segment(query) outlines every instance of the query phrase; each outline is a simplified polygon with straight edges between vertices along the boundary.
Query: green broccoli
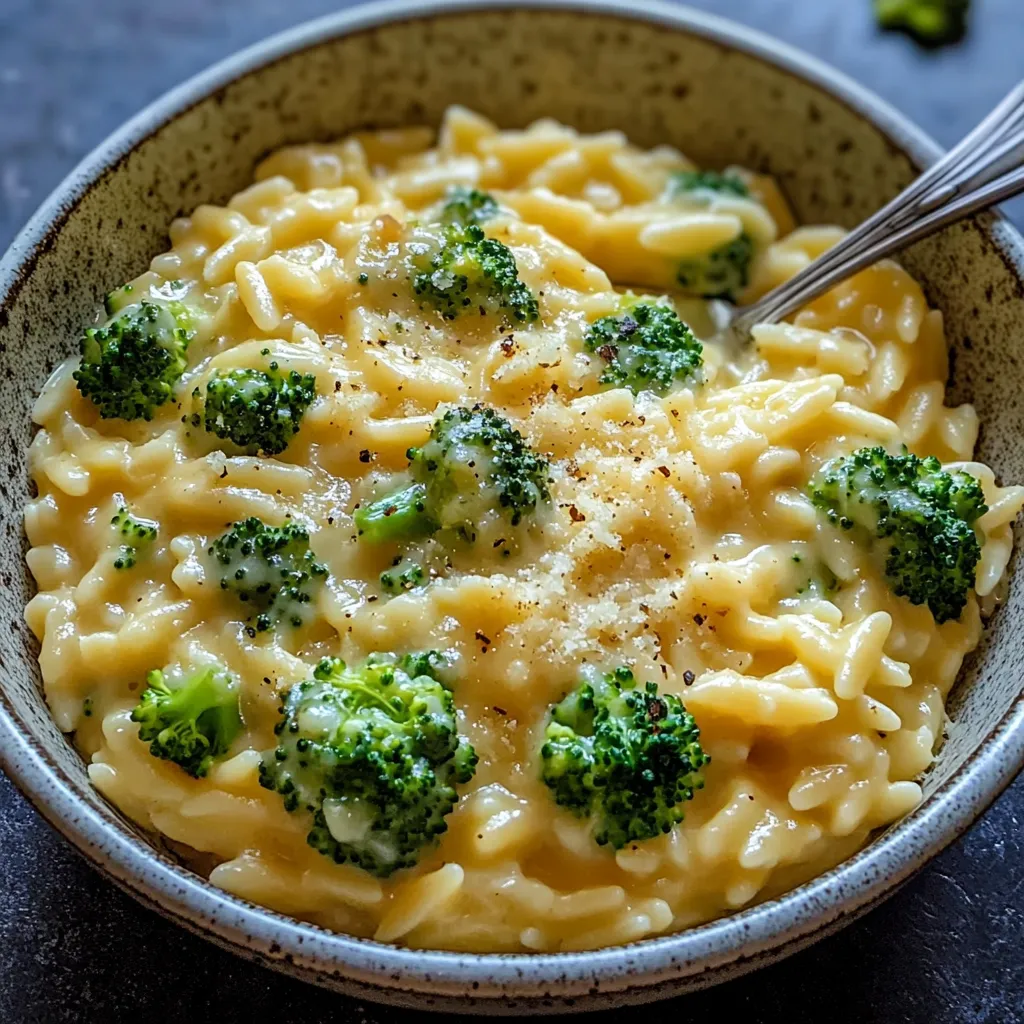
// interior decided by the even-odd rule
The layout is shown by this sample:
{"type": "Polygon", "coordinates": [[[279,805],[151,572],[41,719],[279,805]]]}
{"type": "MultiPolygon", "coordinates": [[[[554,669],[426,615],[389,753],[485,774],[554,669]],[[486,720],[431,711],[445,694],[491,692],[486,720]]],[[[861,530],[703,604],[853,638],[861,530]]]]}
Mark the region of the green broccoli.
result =
{"type": "Polygon", "coordinates": [[[422,851],[447,829],[446,817],[458,801],[457,787],[473,778],[478,756],[466,738],[460,735],[452,696],[442,680],[444,661],[436,652],[411,656],[371,655],[362,666],[350,669],[338,658],[325,658],[318,664],[312,679],[293,685],[284,697],[276,730],[280,745],[262,756],[260,784],[283,795],[286,810],[311,815],[308,845],[339,863],[352,863],[381,878],[415,864],[422,851]]]}
{"type": "Polygon", "coordinates": [[[607,364],[599,378],[601,382],[617,387],[628,387],[635,395],[645,390],[665,392],[678,382],[699,380],[702,366],[702,346],[690,329],[670,307],[638,302],[622,314],[602,317],[591,325],[584,339],[585,348],[601,357],[607,364]]]}
{"type": "Polygon", "coordinates": [[[964,36],[970,4],[968,0],[873,0],[875,18],[882,29],[903,31],[925,46],[937,46],[958,41],[964,36]]]}
{"type": "Polygon", "coordinates": [[[390,568],[381,573],[379,579],[382,590],[390,594],[396,594],[411,590],[423,585],[427,582],[427,577],[423,567],[418,563],[409,562],[402,556],[396,556],[390,568]]]}
{"type": "Polygon", "coordinates": [[[112,317],[121,311],[133,302],[135,294],[135,286],[129,283],[107,293],[104,297],[104,309],[107,315],[112,317]]]}
{"type": "Polygon", "coordinates": [[[108,305],[118,311],[102,326],[86,330],[80,342],[81,364],[73,374],[79,391],[96,405],[102,417],[151,420],[157,408],[172,399],[175,386],[186,368],[186,350],[193,336],[191,317],[186,307],[180,302],[157,303],[148,301],[120,306],[108,297],[108,305]]]}
{"type": "Polygon", "coordinates": [[[700,769],[711,760],[701,747],[699,729],[676,695],[660,694],[653,681],[638,689],[632,672],[623,666],[605,675],[586,665],[582,683],[553,708],[541,750],[542,777],[558,804],[592,822],[594,839],[599,846],[609,844],[615,849],[668,832],[683,819],[682,804],[704,785],[700,769]]]}
{"type": "MultiPolygon", "coordinates": [[[[294,370],[282,375],[276,362],[271,362],[267,371],[248,368],[240,368],[213,374],[207,384],[204,408],[204,428],[222,439],[227,439],[253,454],[276,455],[284,451],[299,428],[306,409],[316,399],[316,380],[312,374],[301,374],[294,370]]],[[[198,425],[198,414],[192,418],[194,425],[198,425]]],[[[199,388],[193,392],[193,397],[199,398],[199,388]]]]}
{"type": "MultiPolygon", "coordinates": [[[[840,589],[839,580],[828,566],[820,562],[813,562],[808,571],[802,578],[795,591],[797,596],[809,596],[822,599],[829,599],[840,589]]],[[[801,561],[798,556],[794,556],[794,561],[801,561]]]]}
{"type": "MultiPolygon", "coordinates": [[[[474,222],[466,223],[453,220],[443,226],[439,244],[414,255],[412,284],[415,294],[426,299],[448,320],[469,309],[479,310],[481,314],[500,313],[522,323],[535,322],[539,316],[537,300],[520,277],[513,252],[503,242],[487,238],[474,217],[474,222]]],[[[467,202],[457,202],[457,209],[471,205],[467,202]]]]}
{"type": "Polygon", "coordinates": [[[683,195],[700,196],[715,193],[745,198],[751,194],[747,185],[737,174],[707,170],[708,171],[681,171],[673,173],[669,182],[669,196],[674,197],[683,195]]]}
{"type": "Polygon", "coordinates": [[[231,592],[254,613],[250,618],[255,631],[266,631],[281,621],[297,628],[307,620],[308,608],[327,575],[327,569],[316,561],[310,548],[308,531],[294,522],[280,527],[267,525],[254,516],[234,524],[207,549],[221,573],[220,588],[231,592]]]}
{"type": "Polygon", "coordinates": [[[121,506],[112,518],[111,523],[118,535],[126,541],[120,547],[113,566],[117,569],[129,569],[135,566],[140,548],[145,549],[155,540],[158,532],[158,525],[155,521],[133,516],[125,506],[121,506]]]}
{"type": "Polygon", "coordinates": [[[754,247],[751,238],[744,232],[730,242],[707,253],[682,260],[677,267],[677,282],[689,294],[708,299],[715,298],[735,301],[738,295],[749,283],[750,269],[754,254],[754,247]]]}
{"type": "Polygon", "coordinates": [[[150,744],[150,752],[153,756],[176,763],[187,773],[196,778],[204,777],[215,760],[225,755],[242,728],[237,681],[219,666],[206,666],[183,680],[177,679],[173,687],[164,671],[154,670],[147,675],[147,686],[131,715],[131,720],[139,724],[139,739],[150,744]]]}
{"type": "Polygon", "coordinates": [[[478,405],[450,410],[435,422],[429,438],[422,447],[408,449],[411,484],[357,509],[355,520],[360,536],[372,542],[407,540],[443,529],[454,530],[471,543],[475,539],[478,527],[488,513],[501,513],[514,527],[550,496],[547,485],[548,463],[530,448],[523,435],[495,411],[478,405]]]}
{"type": "Polygon", "coordinates": [[[964,472],[945,472],[936,457],[920,458],[904,450],[894,456],[881,447],[866,447],[827,462],[808,484],[809,497],[832,525],[856,532],[874,551],[895,594],[918,605],[927,603],[937,623],[959,618],[975,580],[975,570],[981,554],[981,542],[973,524],[987,511],[980,482],[964,472]]]}
{"type": "MultiPolygon", "coordinates": [[[[691,294],[705,298],[721,298],[734,301],[741,290],[748,284],[754,252],[753,240],[744,232],[728,243],[709,252],[681,260],[677,268],[677,281],[684,290],[691,294]]],[[[696,198],[705,197],[713,193],[737,197],[748,197],[750,193],[746,183],[735,174],[711,171],[682,171],[673,175],[669,184],[669,198],[685,195],[696,198]]]]}
{"type": "Polygon", "coordinates": [[[479,190],[462,186],[453,186],[448,190],[441,215],[442,224],[456,224],[464,226],[472,223],[481,224],[497,215],[499,211],[498,202],[489,194],[479,190]]]}

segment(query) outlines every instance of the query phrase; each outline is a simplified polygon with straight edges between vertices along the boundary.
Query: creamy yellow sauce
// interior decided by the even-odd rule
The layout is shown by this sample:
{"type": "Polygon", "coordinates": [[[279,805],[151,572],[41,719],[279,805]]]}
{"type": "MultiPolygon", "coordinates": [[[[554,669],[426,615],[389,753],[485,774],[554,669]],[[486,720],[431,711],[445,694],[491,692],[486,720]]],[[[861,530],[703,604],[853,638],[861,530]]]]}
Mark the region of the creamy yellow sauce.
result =
{"type": "MultiPolygon", "coordinates": [[[[587,323],[619,309],[623,287],[658,297],[673,287],[675,263],[748,234],[758,251],[747,299],[788,278],[842,236],[838,228],[796,228],[773,182],[746,174],[752,197],[668,198],[668,176],[691,165],[670,147],[639,152],[618,131],[586,136],[551,122],[505,132],[464,109],[449,110],[437,137],[425,128],[353,136],[336,144],[286,148],[261,164],[255,184],[222,207],[203,206],[170,227],[172,247],[132,284],[137,297],[180,298],[197,311],[185,378],[151,422],[103,419],[74,386],[75,359],[57,369],[37,402],[30,468],[39,494],[26,508],[30,566],[39,587],[25,614],[40,643],[45,692],[57,725],[75,736],[96,786],[131,819],[213,859],[212,882],[234,894],[336,930],[424,947],[476,950],[560,950],[616,944],[690,926],[783,891],[848,856],[877,828],[913,809],[944,728],[944,700],[998,596],[1024,489],[997,487],[991,469],[971,461],[978,430],[973,408],[942,405],[948,365],[941,317],[902,268],[888,261],[856,276],[782,325],[759,327],[752,350],[737,355],[705,345],[704,382],[659,396],[600,386],[600,360],[582,345],[587,323]],[[440,841],[415,867],[381,881],[352,866],[338,866],[306,845],[307,821],[258,784],[259,753],[273,747],[280,694],[328,654],[356,663],[370,651],[445,650],[455,659],[460,720],[481,759],[440,841]],[[586,823],[557,807],[539,776],[539,744],[550,707],[577,683],[581,664],[624,665],[685,701],[713,761],[673,833],[614,851],[594,845],[586,823]],[[937,625],[928,609],[895,597],[857,543],[822,527],[803,490],[824,459],[867,444],[900,445],[966,468],[982,482],[990,509],[977,525],[985,540],[975,590],[960,620],[937,625]],[[474,545],[420,544],[430,584],[387,598],[377,581],[397,550],[358,542],[352,510],[387,483],[444,408],[481,402],[503,412],[551,462],[551,507],[499,546],[506,523],[490,521],[474,545]],[[485,231],[512,248],[521,277],[539,299],[540,320],[527,326],[473,313],[446,322],[410,290],[408,240],[430,236],[438,202],[453,183],[488,189],[503,207],[485,231]],[[249,635],[243,613],[220,590],[203,553],[231,522],[250,516],[305,524],[328,575],[304,627],[249,635]],[[203,780],[151,756],[129,717],[149,669],[219,662],[240,680],[244,731],[203,780]],[[191,423],[192,393],[217,369],[266,365],[265,351],[285,369],[315,375],[318,395],[286,451],[274,458],[247,457],[191,423]],[[110,520],[122,503],[159,526],[157,538],[129,571],[113,568],[121,540],[110,520]],[[833,597],[805,584],[820,563],[843,583],[833,597]]],[[[699,335],[710,336],[711,316],[703,301],[677,298],[675,307],[699,335]]]]}

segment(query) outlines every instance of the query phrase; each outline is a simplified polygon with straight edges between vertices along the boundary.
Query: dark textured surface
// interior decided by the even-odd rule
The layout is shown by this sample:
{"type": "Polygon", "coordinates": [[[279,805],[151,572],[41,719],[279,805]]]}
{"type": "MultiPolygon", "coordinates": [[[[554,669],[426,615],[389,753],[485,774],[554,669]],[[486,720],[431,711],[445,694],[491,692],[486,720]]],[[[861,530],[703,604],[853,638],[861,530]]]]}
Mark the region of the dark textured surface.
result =
{"type": "MultiPolygon", "coordinates": [[[[141,909],[92,872],[0,778],[0,1022],[109,1021],[131,1018],[247,1021],[272,1016],[277,1024],[334,1020],[385,1024],[417,1015],[356,1004],[242,963],[141,909]]],[[[774,967],[717,989],[650,1009],[657,1017],[760,1021],[1024,1022],[1024,876],[1017,816],[1024,811],[1024,781],[1010,789],[978,826],[885,905],[841,934],[774,967]]],[[[0,248],[75,161],[131,113],[188,74],[267,33],[339,6],[320,0],[181,0],[162,6],[124,0],[0,0],[0,248]]],[[[867,0],[708,0],[695,4],[754,24],[821,56],[877,90],[947,145],[966,130],[1023,71],[1024,7],[1019,0],[980,0],[973,30],[964,46],[935,54],[920,53],[900,38],[877,38],[869,22],[867,0]]],[[[627,1015],[601,1014],[602,1023],[627,1015]]]]}

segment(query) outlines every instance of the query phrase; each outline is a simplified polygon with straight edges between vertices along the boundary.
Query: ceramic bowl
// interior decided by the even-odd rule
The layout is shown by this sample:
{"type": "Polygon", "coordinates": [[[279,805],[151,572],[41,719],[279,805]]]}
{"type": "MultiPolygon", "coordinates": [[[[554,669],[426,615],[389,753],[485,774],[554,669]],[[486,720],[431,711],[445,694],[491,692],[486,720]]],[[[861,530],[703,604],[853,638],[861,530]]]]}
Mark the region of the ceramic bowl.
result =
{"type": "MultiPolygon", "coordinates": [[[[742,164],[777,176],[801,221],[853,225],[892,196],[939,153],[933,142],[873,95],[813,59],[747,29],[678,7],[598,0],[509,4],[471,0],[452,4],[397,2],[352,9],[273,38],[201,74],[151,106],[93,152],[43,205],[0,264],[0,440],[7,468],[0,495],[3,516],[0,657],[0,762],[41,813],[117,884],[156,910],[247,958],[359,997],[459,1011],[558,1011],[637,1002],[702,987],[776,960],[837,929],[874,905],[963,831],[1010,781],[1024,760],[1024,705],[1020,698],[1024,572],[1016,560],[1009,599],[968,664],[953,696],[948,739],[926,780],[922,805],[841,866],[779,898],[698,928],[624,947],[572,954],[474,955],[412,951],[334,934],[241,901],[210,886],[106,803],[88,782],[82,761],[46,713],[33,641],[22,616],[33,586],[23,560],[22,508],[29,492],[26,465],[31,403],[54,364],[71,352],[79,329],[103,292],[140,272],[164,246],[169,221],[203,202],[221,202],[248,183],[256,160],[281,144],[340,136],[358,127],[437,122],[447,104],[466,101],[507,128],[547,115],[588,131],[622,128],[642,147],[667,142],[708,165],[742,164]]],[[[1024,480],[1024,414],[1017,337],[1024,318],[1024,244],[997,216],[958,225],[905,253],[905,263],[946,317],[953,358],[952,400],[973,400],[984,423],[979,454],[1007,479],[1024,480]]]]}

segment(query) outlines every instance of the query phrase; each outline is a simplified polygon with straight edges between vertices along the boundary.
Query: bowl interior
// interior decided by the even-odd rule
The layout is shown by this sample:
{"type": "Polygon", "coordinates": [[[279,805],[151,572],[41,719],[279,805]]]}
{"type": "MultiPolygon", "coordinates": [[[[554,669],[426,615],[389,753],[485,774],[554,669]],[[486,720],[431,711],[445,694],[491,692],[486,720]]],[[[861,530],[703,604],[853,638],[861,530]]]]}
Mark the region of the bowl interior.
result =
{"type": "MultiPolygon", "coordinates": [[[[28,496],[26,460],[32,401],[52,367],[75,348],[78,330],[105,291],[139,272],[165,247],[167,224],[201,202],[224,200],[249,182],[255,161],[283,143],[333,138],[358,128],[437,122],[446,106],[470,98],[472,106],[508,128],[548,115],[587,131],[623,128],[638,145],[673,144],[703,165],[741,164],[776,175],[802,222],[853,225],[900,189],[914,174],[914,155],[847,103],[792,72],[701,34],[601,12],[520,10],[462,11],[408,18],[338,38],[309,36],[311,47],[290,55],[252,58],[237,81],[220,71],[131,126],[66,188],[52,225],[32,251],[16,246],[0,269],[0,426],[8,479],[0,486],[3,566],[0,611],[10,627],[0,634],[0,671],[6,709],[76,797],[115,829],[150,842],[106,805],[89,784],[81,760],[50,720],[41,696],[34,641],[23,621],[23,608],[34,589],[23,559],[22,507],[28,496]]],[[[972,400],[983,422],[980,454],[1004,479],[1024,480],[1022,377],[1016,346],[1024,299],[1014,265],[1016,236],[1003,225],[986,218],[955,227],[906,253],[905,263],[946,317],[953,369],[952,401],[972,400]]],[[[1019,694],[1024,638],[1014,626],[1024,606],[1024,581],[1017,561],[1008,604],[998,615],[955,692],[949,737],[924,787],[930,796],[973,756],[1019,694]]],[[[7,765],[29,790],[27,760],[8,744],[7,765]]],[[[911,139],[906,146],[920,158],[921,142],[911,139]]],[[[676,972],[689,978],[693,964],[676,972]]]]}

